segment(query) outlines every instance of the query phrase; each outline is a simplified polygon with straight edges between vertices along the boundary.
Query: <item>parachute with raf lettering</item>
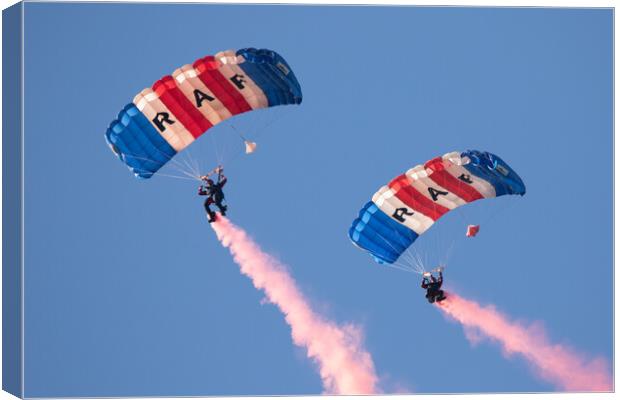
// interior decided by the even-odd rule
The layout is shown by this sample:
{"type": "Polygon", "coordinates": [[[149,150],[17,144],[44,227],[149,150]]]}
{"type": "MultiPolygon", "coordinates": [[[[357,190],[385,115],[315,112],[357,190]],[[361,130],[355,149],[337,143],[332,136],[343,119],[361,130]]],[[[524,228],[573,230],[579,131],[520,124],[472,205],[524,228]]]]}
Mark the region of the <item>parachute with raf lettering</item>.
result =
{"type": "Polygon", "coordinates": [[[524,195],[526,191],[524,183],[517,173],[499,157],[491,153],[472,150],[462,152],[452,152],[412,168],[379,189],[372,198],[362,209],[349,230],[349,237],[355,245],[369,252],[378,263],[394,264],[403,252],[421,235],[425,232],[444,214],[458,207],[477,200],[508,195],[524,195]]]}
{"type": "MultiPolygon", "coordinates": [[[[266,49],[245,48],[237,51],[225,51],[196,60],[192,65],[185,65],[154,83],[152,87],[145,89],[135,96],[132,103],[126,105],[106,131],[105,138],[111,149],[129,168],[139,178],[149,178],[178,153],[187,147],[209,129],[232,116],[254,110],[288,104],[300,104],[302,100],[301,87],[291,68],[284,58],[274,51],[266,49]]],[[[253,152],[257,144],[246,140],[246,152],[253,152]]]]}

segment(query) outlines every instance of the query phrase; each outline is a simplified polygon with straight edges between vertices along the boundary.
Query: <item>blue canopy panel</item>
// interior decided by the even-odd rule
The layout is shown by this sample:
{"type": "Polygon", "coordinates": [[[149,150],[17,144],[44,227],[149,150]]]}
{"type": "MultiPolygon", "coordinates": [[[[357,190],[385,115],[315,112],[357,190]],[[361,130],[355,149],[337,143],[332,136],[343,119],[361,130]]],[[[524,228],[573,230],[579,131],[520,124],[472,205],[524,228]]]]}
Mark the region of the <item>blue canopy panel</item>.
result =
{"type": "Polygon", "coordinates": [[[349,237],[355,245],[371,253],[378,263],[394,263],[399,257],[418,237],[416,233],[405,226],[400,224],[391,218],[382,211],[371,201],[366,204],[361,210],[357,219],[354,220],[349,230],[349,237]]]}
{"type": "Polygon", "coordinates": [[[105,134],[106,140],[112,150],[130,169],[136,177],[145,179],[149,178],[177,153],[147,119],[142,112],[138,110],[134,104],[130,103],[125,106],[116,119],[110,125],[105,134]]]}
{"type": "Polygon", "coordinates": [[[470,163],[463,165],[471,174],[487,181],[494,186],[496,193],[496,198],[503,195],[516,194],[523,195],[527,192],[523,181],[517,173],[497,155],[487,152],[483,152],[475,150],[469,150],[461,153],[462,157],[467,156],[471,161],[470,163]]]}
{"type": "Polygon", "coordinates": [[[243,56],[246,62],[237,64],[261,89],[265,94],[269,102],[269,107],[288,104],[300,104],[302,101],[302,96],[301,87],[289,64],[279,54],[274,51],[266,49],[245,48],[237,51],[235,54],[243,56]]]}

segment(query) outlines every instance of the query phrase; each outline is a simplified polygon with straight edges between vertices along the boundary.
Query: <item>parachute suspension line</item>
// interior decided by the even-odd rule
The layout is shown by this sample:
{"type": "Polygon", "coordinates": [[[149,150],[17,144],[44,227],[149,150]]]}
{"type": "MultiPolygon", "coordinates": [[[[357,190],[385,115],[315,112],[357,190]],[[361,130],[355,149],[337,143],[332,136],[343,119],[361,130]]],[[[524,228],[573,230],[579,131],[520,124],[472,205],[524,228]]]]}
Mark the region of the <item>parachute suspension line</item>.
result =
{"type": "MultiPolygon", "coordinates": [[[[406,244],[401,241],[401,245],[405,246],[405,253],[403,253],[407,259],[407,260],[411,265],[412,269],[413,267],[417,273],[422,273],[420,272],[419,271],[419,267],[416,263],[416,260],[414,254],[410,251],[409,246],[406,246],[406,244]]],[[[400,238],[398,239],[401,240],[401,236],[398,233],[395,228],[392,228],[396,238],[400,238]]]]}
{"type": "MultiPolygon", "coordinates": [[[[395,265],[407,270],[413,272],[410,267],[406,264],[398,263],[400,262],[394,262],[396,263],[388,264],[386,265],[395,265]]],[[[387,243],[394,251],[398,252],[398,250],[385,238],[381,235],[377,235],[377,236],[387,243]]]]}
{"type": "Polygon", "coordinates": [[[423,268],[422,267],[422,272],[420,272],[420,267],[416,259],[414,254],[411,252],[409,248],[406,248],[406,252],[408,259],[413,269],[414,267],[415,271],[421,274],[423,272],[423,268]]]}
{"type": "Polygon", "coordinates": [[[160,176],[174,178],[179,179],[195,181],[195,178],[191,178],[182,176],[178,176],[174,175],[166,174],[158,172],[157,171],[157,175],[160,176]]]}
{"type": "MultiPolygon", "coordinates": [[[[266,131],[266,129],[284,117],[285,114],[281,113],[277,113],[275,117],[269,118],[269,113],[267,108],[258,112],[257,114],[262,115],[256,124],[257,128],[252,129],[253,133],[252,136],[257,138],[266,131]]],[[[235,131],[242,139],[244,142],[248,139],[238,131],[235,126],[231,122],[231,126],[235,131]]]]}
{"type": "MultiPolygon", "coordinates": [[[[424,264],[421,259],[419,253],[413,248],[413,254],[408,245],[404,242],[402,237],[398,233],[394,227],[392,229],[394,233],[394,237],[397,238],[402,246],[405,247],[405,252],[400,255],[405,257],[407,262],[406,264],[398,263],[394,263],[391,265],[398,265],[402,268],[405,268],[407,271],[416,273],[422,275],[425,271],[424,264]]],[[[381,238],[382,240],[396,252],[398,253],[398,250],[382,235],[378,234],[377,237],[381,238]]]]}
{"type": "MultiPolygon", "coordinates": [[[[200,181],[199,176],[185,170],[185,169],[173,164],[171,164],[171,168],[176,171],[180,173],[190,179],[200,181]]],[[[155,174],[159,175],[161,174],[159,171],[155,174]]]]}
{"type": "Polygon", "coordinates": [[[386,264],[387,267],[391,268],[405,272],[410,273],[419,273],[406,267],[403,267],[399,265],[391,264],[386,264]]]}
{"type": "Polygon", "coordinates": [[[443,259],[441,259],[440,264],[444,265],[445,266],[447,265],[452,254],[452,252],[454,248],[455,241],[453,240],[452,240],[445,255],[443,259]]]}
{"type": "Polygon", "coordinates": [[[203,166],[201,164],[200,157],[197,157],[193,160],[195,160],[196,171],[200,174],[200,171],[203,170],[203,166]]]}
{"type": "Polygon", "coordinates": [[[415,251],[415,257],[414,262],[416,271],[418,271],[418,273],[423,274],[426,270],[424,266],[426,265],[425,261],[423,261],[420,253],[416,250],[415,251]]]}
{"type": "Polygon", "coordinates": [[[180,156],[178,157],[178,161],[183,164],[187,171],[191,171],[192,175],[194,173],[193,169],[188,163],[187,158],[186,160],[187,154],[188,153],[184,153],[184,156],[180,156]]]}
{"type": "MultiPolygon", "coordinates": [[[[171,167],[177,167],[176,170],[184,175],[185,175],[193,180],[200,180],[198,176],[191,173],[184,169],[186,168],[176,160],[170,159],[172,162],[171,167]]],[[[152,159],[147,157],[142,157],[135,155],[131,153],[123,153],[137,160],[156,162],[157,160],[152,159]]],[[[189,179],[188,178],[177,176],[171,175],[167,175],[170,177],[176,177],[185,179],[189,179]]],[[[159,175],[164,175],[159,172],[156,173],[159,175]]],[[[162,152],[162,154],[166,154],[162,152]]]]}
{"type": "Polygon", "coordinates": [[[399,269],[404,270],[408,272],[418,273],[415,269],[411,268],[411,266],[404,264],[400,262],[395,262],[391,264],[384,264],[387,266],[399,269]]]}
{"type": "Polygon", "coordinates": [[[408,257],[406,266],[408,270],[421,275],[424,273],[424,268],[422,263],[420,260],[419,255],[415,249],[414,248],[413,253],[407,249],[408,257]]]}
{"type": "MultiPolygon", "coordinates": [[[[251,130],[253,132],[252,136],[257,137],[261,134],[270,126],[274,123],[282,118],[285,114],[277,112],[275,116],[269,117],[273,114],[270,109],[262,109],[256,113],[257,117],[256,123],[252,127],[256,127],[251,130]]],[[[240,135],[245,141],[246,139],[244,136],[240,134],[240,135]]]]}
{"type": "MultiPolygon", "coordinates": [[[[408,248],[409,247],[405,247],[405,252],[400,255],[403,256],[404,254],[407,264],[413,264],[413,257],[408,248]]],[[[395,234],[395,237],[400,239],[399,235],[395,229],[393,229],[395,234]]],[[[398,252],[398,250],[393,247],[386,239],[384,239],[394,250],[398,252]]],[[[399,243],[404,246],[406,246],[406,243],[399,243]]]]}
{"type": "Polygon", "coordinates": [[[195,158],[196,171],[200,174],[200,171],[204,169],[200,160],[202,159],[200,157],[196,157],[198,158],[195,158]]]}
{"type": "MultiPolygon", "coordinates": [[[[168,160],[173,163],[171,164],[176,166],[185,174],[191,176],[191,170],[189,174],[186,170],[185,170],[183,165],[177,160],[173,157],[168,160]]],[[[156,148],[155,149],[155,150],[165,157],[169,157],[169,155],[156,148]]],[[[150,161],[154,161],[156,160],[147,159],[150,161]]]]}
{"type": "Polygon", "coordinates": [[[268,121],[263,125],[261,124],[257,130],[255,134],[257,137],[265,131],[268,127],[272,125],[277,121],[281,120],[284,116],[285,115],[280,113],[273,118],[268,121]]]}
{"type": "MultiPolygon", "coordinates": [[[[284,117],[285,114],[278,113],[275,117],[269,120],[262,126],[259,125],[259,128],[253,129],[254,133],[252,136],[257,138],[270,126],[284,117]]],[[[231,121],[227,119],[228,124],[231,128],[240,138],[245,144],[247,138],[239,131],[237,126],[231,121]]],[[[227,164],[231,164],[242,155],[246,153],[241,150],[235,152],[233,156],[226,160],[227,164]]],[[[267,109],[260,109],[254,111],[259,114],[268,115],[267,109]]],[[[223,164],[223,156],[218,155],[218,164],[223,164]]],[[[262,117],[263,119],[267,119],[267,117],[262,117]]]]}
{"type": "MultiPolygon", "coordinates": [[[[227,153],[227,149],[223,147],[221,149],[217,146],[216,141],[211,134],[212,142],[216,148],[216,154],[218,165],[223,165],[224,161],[224,154],[227,153]]],[[[229,126],[241,140],[244,144],[247,140],[246,138],[238,129],[234,122],[229,119],[227,122],[227,126],[229,126]]],[[[240,150],[235,152],[233,156],[226,161],[228,165],[238,158],[243,152],[240,150]]]]}
{"type": "Polygon", "coordinates": [[[441,266],[446,266],[450,257],[450,253],[451,253],[454,246],[455,240],[454,236],[456,233],[449,235],[445,235],[443,234],[433,237],[434,241],[434,249],[433,254],[436,258],[436,262],[441,266]]]}
{"type": "MultiPolygon", "coordinates": [[[[406,242],[402,241],[404,240],[394,227],[392,227],[392,230],[394,234],[394,237],[399,239],[400,244],[405,248],[405,253],[400,254],[406,256],[404,257],[408,258],[408,261],[411,262],[413,261],[413,256],[409,250],[409,247],[406,242]]],[[[384,240],[391,246],[391,243],[387,242],[385,238],[384,240]]],[[[394,250],[398,251],[395,249],[394,249],[394,250]]]]}
{"type": "MultiPolygon", "coordinates": [[[[171,162],[171,166],[175,166],[177,167],[177,171],[194,179],[199,180],[199,174],[194,172],[190,167],[189,170],[186,170],[184,165],[173,157],[168,160],[171,162]]],[[[165,153],[156,148],[157,151],[162,155],[166,157],[170,157],[165,153]]],[[[153,160],[148,160],[151,161],[155,161],[153,160]]]]}
{"type": "MultiPolygon", "coordinates": [[[[157,171],[157,175],[165,176],[167,177],[186,180],[199,180],[197,176],[192,175],[192,174],[179,167],[178,167],[174,169],[186,176],[181,176],[177,175],[165,174],[157,171]]],[[[156,160],[145,157],[140,157],[136,155],[134,155],[130,153],[124,153],[128,156],[138,160],[150,161],[155,162],[156,160]]],[[[176,165],[170,164],[172,168],[176,165]]]]}
{"type": "Polygon", "coordinates": [[[230,122],[229,124],[230,126],[241,139],[241,140],[245,142],[246,140],[246,138],[238,131],[233,122],[230,122]]]}
{"type": "MultiPolygon", "coordinates": [[[[172,158],[168,160],[172,162],[172,165],[176,165],[178,168],[179,172],[180,172],[191,177],[195,177],[191,174],[192,173],[187,171],[183,165],[173,158],[172,158]]],[[[150,158],[137,156],[137,155],[129,153],[124,153],[136,159],[141,160],[156,162],[156,160],[150,158]]],[[[156,148],[155,150],[156,150],[162,155],[166,157],[170,157],[165,153],[156,148]]]]}
{"type": "MultiPolygon", "coordinates": [[[[171,159],[172,163],[170,164],[172,168],[184,175],[185,175],[191,178],[199,181],[199,174],[195,171],[192,168],[185,159],[181,158],[180,160],[171,159]],[[183,161],[183,163],[180,162],[183,161]]],[[[161,174],[158,171],[157,174],[161,174]]]]}
{"type": "MultiPolygon", "coordinates": [[[[429,260],[429,252],[417,252],[417,260],[419,268],[422,272],[422,273],[426,272],[426,270],[425,266],[426,266],[430,265],[429,260]]],[[[431,271],[433,270],[431,267],[431,271]]]]}
{"type": "Polygon", "coordinates": [[[507,213],[507,211],[514,207],[515,203],[513,196],[505,196],[504,204],[498,204],[493,212],[490,213],[482,223],[486,224],[494,220],[500,213],[502,214],[507,213]]]}
{"type": "MultiPolygon", "coordinates": [[[[425,272],[424,264],[421,259],[420,252],[419,254],[418,250],[414,247],[409,246],[405,248],[406,257],[407,257],[412,269],[417,273],[421,275],[425,272]]],[[[400,237],[394,228],[395,237],[400,238],[400,237]]],[[[402,242],[400,243],[405,245],[402,242]]]]}
{"type": "Polygon", "coordinates": [[[191,154],[188,147],[187,149],[186,147],[183,158],[182,156],[180,161],[184,163],[187,168],[191,171],[193,175],[197,176],[201,175],[200,174],[198,170],[196,170],[196,163],[191,154]]]}
{"type": "Polygon", "coordinates": [[[210,134],[209,136],[215,151],[217,162],[218,165],[222,165],[223,163],[223,157],[221,153],[216,139],[215,139],[213,134],[210,134]]]}
{"type": "Polygon", "coordinates": [[[446,244],[446,236],[450,236],[449,235],[445,235],[442,233],[438,233],[435,237],[435,250],[434,254],[437,258],[436,262],[440,264],[442,264],[442,255],[445,254],[446,244]]]}
{"type": "MultiPolygon", "coordinates": [[[[227,164],[231,164],[232,163],[240,156],[245,153],[243,150],[236,150],[232,156],[227,160],[227,164]]],[[[243,143],[246,141],[245,136],[242,135],[235,127],[232,122],[228,124],[238,136],[239,136],[243,143]]],[[[222,161],[218,162],[221,164],[223,163],[223,158],[222,156],[222,161]]]]}
{"type": "Polygon", "coordinates": [[[383,240],[389,247],[397,253],[398,253],[398,249],[396,249],[394,245],[387,240],[383,235],[379,234],[377,236],[383,240]]]}
{"type": "MultiPolygon", "coordinates": [[[[196,174],[200,175],[200,166],[198,161],[198,157],[192,157],[191,153],[188,151],[188,154],[193,167],[193,171],[197,172],[196,173],[196,174]]],[[[189,150],[189,148],[187,149],[189,150]]]]}

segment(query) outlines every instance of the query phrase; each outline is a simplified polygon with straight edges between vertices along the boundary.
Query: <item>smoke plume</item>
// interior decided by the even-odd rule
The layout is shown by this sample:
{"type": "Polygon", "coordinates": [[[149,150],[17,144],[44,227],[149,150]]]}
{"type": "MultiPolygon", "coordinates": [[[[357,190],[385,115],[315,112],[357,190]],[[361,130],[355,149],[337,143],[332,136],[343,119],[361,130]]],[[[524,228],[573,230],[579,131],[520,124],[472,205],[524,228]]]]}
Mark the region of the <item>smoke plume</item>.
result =
{"type": "Polygon", "coordinates": [[[315,312],[284,266],[260,248],[242,229],[234,225],[227,219],[218,215],[218,220],[211,225],[223,246],[227,247],[243,273],[251,279],[255,287],[264,291],[268,300],[280,309],[291,328],[293,343],[307,349],[307,355],[318,365],[325,392],[331,394],[372,394],[377,392],[377,380],[371,355],[363,348],[361,330],[352,324],[340,325],[328,320],[315,312]]]}
{"type": "Polygon", "coordinates": [[[473,301],[465,299],[453,293],[447,293],[447,299],[437,304],[443,312],[463,325],[469,341],[476,342],[485,337],[500,343],[506,356],[517,354],[525,358],[539,377],[566,391],[612,391],[612,380],[607,363],[603,358],[588,358],[563,345],[551,343],[541,325],[536,323],[528,326],[518,322],[512,321],[506,316],[496,310],[492,305],[482,306],[473,301]]]}

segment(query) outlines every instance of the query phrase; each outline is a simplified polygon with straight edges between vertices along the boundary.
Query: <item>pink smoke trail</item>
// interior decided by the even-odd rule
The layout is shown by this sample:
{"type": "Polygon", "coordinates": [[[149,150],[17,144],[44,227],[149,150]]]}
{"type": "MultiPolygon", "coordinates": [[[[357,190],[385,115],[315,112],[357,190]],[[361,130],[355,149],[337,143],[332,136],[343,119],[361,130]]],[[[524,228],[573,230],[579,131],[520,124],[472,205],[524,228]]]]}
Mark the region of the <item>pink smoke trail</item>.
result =
{"type": "Polygon", "coordinates": [[[309,303],[283,265],[269,255],[263,252],[255,242],[240,228],[234,225],[227,219],[218,215],[217,221],[211,225],[223,246],[228,247],[235,261],[241,267],[241,272],[249,277],[257,289],[263,289],[269,301],[276,305],[284,314],[287,322],[291,327],[293,341],[296,345],[306,347],[308,356],[318,364],[325,391],[331,394],[371,394],[377,392],[377,380],[372,359],[369,353],[363,349],[361,332],[359,328],[349,324],[341,326],[327,320],[313,311],[309,303]]]}
{"type": "Polygon", "coordinates": [[[439,308],[448,315],[462,324],[470,341],[477,342],[481,334],[500,343],[506,355],[519,354],[525,358],[533,367],[538,376],[567,391],[592,391],[599,392],[612,390],[612,379],[608,369],[606,361],[602,358],[589,359],[577,354],[572,350],[562,345],[550,343],[540,323],[528,326],[509,320],[509,318],[497,311],[493,305],[482,306],[473,301],[464,299],[453,293],[447,293],[447,299],[438,304],[439,308]]]}

